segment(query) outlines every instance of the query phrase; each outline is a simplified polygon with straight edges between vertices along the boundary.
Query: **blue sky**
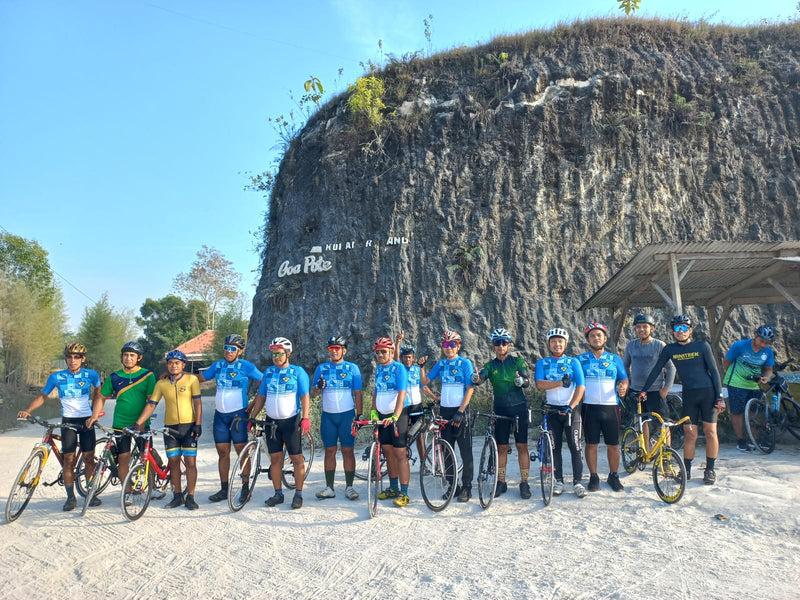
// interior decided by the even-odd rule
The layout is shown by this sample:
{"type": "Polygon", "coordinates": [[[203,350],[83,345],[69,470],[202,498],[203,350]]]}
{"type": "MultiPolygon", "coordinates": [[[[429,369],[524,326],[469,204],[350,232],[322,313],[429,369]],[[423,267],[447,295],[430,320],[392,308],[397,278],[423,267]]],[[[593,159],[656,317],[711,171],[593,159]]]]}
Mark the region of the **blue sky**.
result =
{"type": "MultiPolygon", "coordinates": [[[[13,234],[37,240],[48,252],[64,293],[71,329],[77,329],[85,308],[107,292],[112,306],[137,312],[146,297],[159,298],[170,292],[175,275],[187,271],[203,243],[220,250],[243,276],[242,289],[250,301],[256,286],[258,261],[253,233],[262,223],[266,200],[256,193],[243,191],[247,172],[260,172],[273,163],[279,138],[267,120],[294,109],[288,91],[300,98],[304,81],[311,75],[321,78],[329,98],[363,73],[359,61],[380,62],[379,39],[385,52],[399,56],[416,50],[429,51],[422,20],[432,14],[432,51],[486,42],[496,35],[516,33],[594,17],[620,14],[613,0],[574,0],[570,2],[507,0],[499,4],[469,0],[389,3],[369,0],[282,2],[251,0],[0,0],[0,227],[13,234]]],[[[658,16],[747,24],[798,17],[797,0],[745,1],[642,0],[641,17],[658,16]]]]}

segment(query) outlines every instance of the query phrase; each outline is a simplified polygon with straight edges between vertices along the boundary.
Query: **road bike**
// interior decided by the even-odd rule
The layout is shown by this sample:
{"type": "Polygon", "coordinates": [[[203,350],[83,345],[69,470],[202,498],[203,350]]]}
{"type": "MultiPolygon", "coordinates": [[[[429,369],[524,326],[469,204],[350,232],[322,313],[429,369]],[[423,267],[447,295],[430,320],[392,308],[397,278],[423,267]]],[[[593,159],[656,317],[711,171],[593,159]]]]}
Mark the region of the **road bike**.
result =
{"type": "Polygon", "coordinates": [[[748,400],[745,407],[744,421],[747,433],[752,442],[761,453],[768,454],[774,451],[778,432],[784,430],[790,433],[793,437],[800,439],[800,405],[792,397],[789,389],[787,380],[777,372],[793,362],[792,358],[775,366],[773,374],[769,381],[767,390],[748,400]]]}
{"type": "MultiPolygon", "coordinates": [[[[372,427],[372,441],[369,447],[368,453],[367,476],[367,498],[370,517],[374,517],[377,511],[378,497],[383,490],[383,480],[387,474],[382,469],[382,446],[379,433],[383,421],[379,420],[362,420],[354,419],[353,424],[353,436],[357,435],[358,429],[372,427]]],[[[394,424],[392,425],[395,437],[399,435],[394,424]]]]}
{"type": "Polygon", "coordinates": [[[419,472],[421,492],[425,503],[432,511],[439,512],[448,506],[455,494],[458,471],[458,466],[455,453],[452,447],[441,435],[449,421],[437,415],[432,410],[425,416],[422,428],[426,431],[431,442],[426,445],[419,472]]]}
{"type": "Polygon", "coordinates": [[[641,400],[637,399],[637,411],[633,427],[627,427],[623,433],[621,443],[622,462],[626,472],[632,473],[637,469],[643,471],[649,462],[653,462],[652,474],[655,490],[661,500],[669,504],[678,502],[682,497],[686,488],[687,476],[683,460],[675,449],[668,444],[668,437],[671,430],[674,437],[675,430],[690,420],[687,415],[678,421],[664,420],[657,412],[643,413],[641,409],[641,400]],[[649,440],[649,450],[641,427],[644,422],[650,422],[651,435],[653,426],[658,428],[658,436],[649,440]]]}
{"type": "Polygon", "coordinates": [[[140,518],[147,509],[154,493],[165,493],[167,486],[171,485],[170,476],[170,467],[168,462],[162,466],[152,444],[154,434],[158,433],[164,435],[171,431],[167,428],[141,432],[126,429],[125,432],[133,436],[144,440],[144,449],[130,469],[122,485],[122,492],[120,498],[120,502],[123,514],[129,520],[134,521],[140,518]]]}
{"type": "MultiPolygon", "coordinates": [[[[78,432],[79,428],[75,426],[59,423],[50,423],[38,417],[29,416],[25,419],[20,419],[43,426],[45,430],[41,441],[35,444],[31,453],[24,463],[15,480],[8,499],[5,512],[7,522],[11,522],[17,519],[27,506],[36,488],[40,483],[47,487],[57,484],[63,486],[63,455],[54,441],[61,441],[61,435],[54,433],[55,428],[66,428],[78,432]],[[56,478],[49,482],[42,480],[43,471],[51,454],[55,456],[61,468],[56,478]]],[[[81,449],[79,445],[76,450],[75,487],[80,495],[85,496],[87,487],[81,449]]],[[[96,447],[106,443],[105,438],[96,441],[96,447]]]]}
{"type": "MultiPolygon", "coordinates": [[[[539,469],[540,473],[540,484],[542,499],[545,506],[549,505],[552,499],[555,482],[554,457],[553,452],[554,445],[553,434],[549,427],[548,420],[548,416],[558,413],[566,408],[545,404],[544,403],[539,411],[542,415],[542,422],[539,426],[539,430],[540,434],[535,451],[531,451],[530,456],[531,461],[539,461],[540,465],[539,469]]],[[[571,415],[569,415],[569,423],[571,423],[571,415]]]]}
{"type": "Polygon", "coordinates": [[[478,411],[474,413],[470,427],[471,431],[477,419],[483,417],[488,419],[483,448],[482,449],[477,478],[480,505],[484,509],[488,509],[495,495],[498,477],[498,453],[497,444],[494,436],[495,424],[498,419],[512,421],[511,434],[518,430],[518,418],[499,415],[493,412],[485,413],[478,411]]]}
{"type": "MultiPolygon", "coordinates": [[[[106,441],[102,447],[96,446],[96,462],[93,474],[89,482],[82,509],[80,515],[84,516],[94,497],[99,496],[110,484],[115,485],[119,483],[117,439],[130,435],[119,430],[103,426],[98,423],[94,423],[94,427],[108,433],[108,437],[100,438],[106,441]],[[101,452],[97,453],[98,447],[101,452]]],[[[134,464],[138,459],[138,447],[132,442],[132,450],[130,454],[129,466],[134,464]]]]}

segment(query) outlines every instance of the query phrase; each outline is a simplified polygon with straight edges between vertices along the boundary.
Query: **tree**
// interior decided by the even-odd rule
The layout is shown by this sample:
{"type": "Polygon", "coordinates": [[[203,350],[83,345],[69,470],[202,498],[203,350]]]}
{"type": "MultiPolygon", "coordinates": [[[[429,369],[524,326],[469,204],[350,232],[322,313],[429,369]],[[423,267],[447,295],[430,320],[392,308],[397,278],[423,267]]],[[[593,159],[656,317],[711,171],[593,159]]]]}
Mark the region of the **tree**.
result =
{"type": "Polygon", "coordinates": [[[180,297],[173,295],[169,295],[157,300],[148,298],[140,309],[141,317],[136,318],[137,325],[142,328],[144,336],[140,339],[145,351],[143,362],[149,369],[155,369],[159,363],[163,362],[165,353],[201,333],[204,329],[201,322],[205,313],[205,307],[201,301],[193,300],[187,304],[180,297]]]}
{"type": "Polygon", "coordinates": [[[205,357],[207,364],[219,358],[219,354],[222,348],[225,337],[231,334],[238,334],[246,337],[246,333],[249,321],[244,318],[244,299],[240,293],[235,302],[232,302],[226,311],[220,314],[216,320],[214,334],[214,341],[211,348],[205,357]]]}
{"type": "Polygon", "coordinates": [[[203,244],[202,249],[197,252],[197,258],[192,265],[192,269],[187,273],[178,275],[174,280],[173,287],[186,301],[198,300],[204,304],[205,324],[205,329],[214,329],[216,314],[222,302],[235,299],[238,293],[238,287],[241,277],[236,271],[231,268],[232,262],[227,260],[220,252],[203,244]]]}
{"type": "Polygon", "coordinates": [[[46,302],[52,299],[56,286],[54,282],[52,269],[49,264],[48,255],[38,242],[13,235],[9,233],[0,232],[0,273],[7,278],[25,282],[28,288],[39,297],[42,301],[46,302]]]}
{"type": "Polygon", "coordinates": [[[77,338],[88,350],[86,365],[90,368],[97,370],[103,379],[108,375],[120,367],[120,353],[122,345],[133,338],[133,319],[131,313],[115,312],[109,303],[107,294],[103,294],[100,300],[93,306],[85,309],[77,338]]]}

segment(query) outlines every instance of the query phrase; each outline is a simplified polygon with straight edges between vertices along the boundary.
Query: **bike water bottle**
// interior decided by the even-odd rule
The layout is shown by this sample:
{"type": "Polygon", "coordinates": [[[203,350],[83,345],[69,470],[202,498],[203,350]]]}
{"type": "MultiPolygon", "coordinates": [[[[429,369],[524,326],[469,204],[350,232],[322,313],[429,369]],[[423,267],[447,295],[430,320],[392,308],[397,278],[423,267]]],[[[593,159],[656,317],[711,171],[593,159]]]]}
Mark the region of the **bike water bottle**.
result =
{"type": "Polygon", "coordinates": [[[412,437],[417,433],[422,426],[423,422],[423,418],[420,418],[414,423],[409,431],[409,436],[412,437]]]}
{"type": "Polygon", "coordinates": [[[778,394],[772,394],[770,406],[770,409],[775,412],[778,412],[780,409],[780,398],[778,394]]]}

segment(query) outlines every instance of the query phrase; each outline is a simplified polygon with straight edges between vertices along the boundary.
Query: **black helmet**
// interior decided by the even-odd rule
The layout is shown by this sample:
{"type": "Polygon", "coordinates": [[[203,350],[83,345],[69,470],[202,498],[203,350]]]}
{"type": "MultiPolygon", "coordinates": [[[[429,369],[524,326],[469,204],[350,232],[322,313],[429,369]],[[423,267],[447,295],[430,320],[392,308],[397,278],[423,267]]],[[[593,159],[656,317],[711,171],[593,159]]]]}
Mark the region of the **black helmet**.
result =
{"type": "Polygon", "coordinates": [[[66,345],[64,349],[64,355],[65,357],[69,356],[73,354],[78,354],[86,357],[87,351],[86,347],[82,343],[73,342],[66,345]]]}
{"type": "Polygon", "coordinates": [[[655,322],[652,316],[648,314],[639,314],[634,318],[633,322],[634,326],[638,324],[648,324],[655,327],[655,322]]]}
{"type": "Polygon", "coordinates": [[[130,352],[135,353],[141,357],[144,353],[143,347],[138,342],[134,341],[129,341],[122,346],[121,353],[130,352]]]}
{"type": "Polygon", "coordinates": [[[756,336],[760,337],[766,341],[770,342],[774,341],[775,337],[775,330],[772,326],[762,325],[756,331],[756,336]]]}
{"type": "Polygon", "coordinates": [[[338,335],[333,335],[328,338],[326,346],[342,346],[343,348],[347,348],[347,340],[345,337],[338,335]]]}
{"type": "Polygon", "coordinates": [[[231,345],[235,346],[241,350],[245,348],[245,340],[241,335],[237,334],[231,334],[226,336],[224,340],[224,345],[231,345]]]}
{"type": "Polygon", "coordinates": [[[690,328],[693,327],[692,321],[688,316],[681,314],[682,315],[677,315],[672,318],[671,322],[671,326],[681,325],[681,324],[689,326],[690,328]]]}
{"type": "Polygon", "coordinates": [[[405,345],[400,347],[400,353],[399,351],[400,356],[409,355],[415,355],[415,347],[412,345],[405,345]]]}

